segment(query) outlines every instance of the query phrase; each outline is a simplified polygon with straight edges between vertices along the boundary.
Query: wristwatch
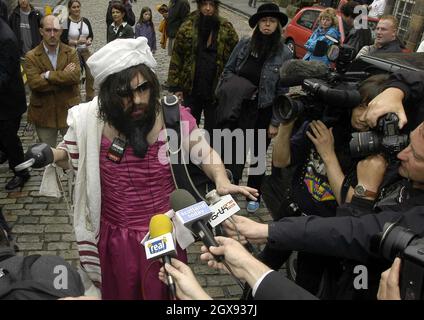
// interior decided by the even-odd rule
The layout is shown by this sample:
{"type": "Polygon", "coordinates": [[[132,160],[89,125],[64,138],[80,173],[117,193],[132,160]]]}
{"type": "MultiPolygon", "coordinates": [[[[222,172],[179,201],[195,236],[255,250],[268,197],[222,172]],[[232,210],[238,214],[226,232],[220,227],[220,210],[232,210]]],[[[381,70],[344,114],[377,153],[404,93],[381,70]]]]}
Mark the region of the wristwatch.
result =
{"type": "Polygon", "coordinates": [[[358,184],[354,189],[354,195],[357,197],[363,198],[367,197],[376,198],[377,196],[377,192],[371,191],[366,189],[364,185],[358,184]]]}

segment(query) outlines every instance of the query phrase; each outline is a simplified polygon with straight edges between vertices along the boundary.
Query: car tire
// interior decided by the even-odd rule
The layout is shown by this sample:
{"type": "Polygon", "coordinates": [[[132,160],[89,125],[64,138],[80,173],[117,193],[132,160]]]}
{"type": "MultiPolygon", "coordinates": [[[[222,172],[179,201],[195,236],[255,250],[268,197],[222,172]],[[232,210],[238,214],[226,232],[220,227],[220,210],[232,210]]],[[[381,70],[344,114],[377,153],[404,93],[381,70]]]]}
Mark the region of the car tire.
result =
{"type": "Polygon", "coordinates": [[[294,41],[291,39],[290,39],[286,41],[286,44],[289,49],[292,53],[292,57],[295,59],[296,58],[295,45],[294,41]]]}

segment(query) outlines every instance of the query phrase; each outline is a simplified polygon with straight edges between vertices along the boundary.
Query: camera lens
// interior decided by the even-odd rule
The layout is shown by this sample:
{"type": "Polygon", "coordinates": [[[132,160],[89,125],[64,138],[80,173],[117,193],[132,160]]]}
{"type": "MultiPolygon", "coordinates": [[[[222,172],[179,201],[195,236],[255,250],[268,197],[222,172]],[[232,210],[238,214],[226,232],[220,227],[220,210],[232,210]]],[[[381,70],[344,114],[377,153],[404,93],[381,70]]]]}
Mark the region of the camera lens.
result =
{"type": "Polygon", "coordinates": [[[274,108],[274,112],[279,122],[285,122],[290,121],[297,117],[304,109],[303,103],[300,99],[301,97],[294,98],[283,95],[276,97],[273,107],[274,108]]]}
{"type": "Polygon", "coordinates": [[[394,223],[390,224],[386,223],[381,237],[379,248],[379,254],[389,261],[393,261],[395,257],[407,247],[416,236],[413,232],[403,227],[397,226],[394,223]]]}
{"type": "Polygon", "coordinates": [[[381,140],[380,136],[376,133],[372,131],[368,131],[366,132],[360,132],[352,133],[352,138],[349,144],[352,157],[363,157],[379,152],[381,148],[381,140]]]}

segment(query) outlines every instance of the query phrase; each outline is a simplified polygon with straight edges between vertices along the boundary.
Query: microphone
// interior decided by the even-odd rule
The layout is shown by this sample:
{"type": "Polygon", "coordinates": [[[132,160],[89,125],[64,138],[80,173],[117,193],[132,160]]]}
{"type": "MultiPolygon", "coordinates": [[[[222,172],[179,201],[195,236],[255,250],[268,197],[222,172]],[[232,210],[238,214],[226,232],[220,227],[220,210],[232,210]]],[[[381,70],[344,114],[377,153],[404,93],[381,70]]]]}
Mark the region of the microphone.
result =
{"type": "Polygon", "coordinates": [[[320,61],[309,61],[294,59],[290,59],[282,64],[280,71],[280,85],[287,87],[298,86],[302,85],[304,80],[310,78],[324,78],[328,75],[330,71],[327,65],[320,61]]]}
{"type": "MultiPolygon", "coordinates": [[[[144,245],[147,259],[162,258],[163,265],[166,263],[171,264],[171,256],[175,257],[176,253],[175,246],[172,234],[173,227],[170,218],[164,214],[157,214],[151,218],[149,226],[150,239],[146,241],[144,245]]],[[[165,268],[164,268],[167,279],[169,291],[170,300],[176,300],[176,285],[171,275],[169,275],[165,268]]]]}
{"type": "Polygon", "coordinates": [[[241,210],[236,202],[230,194],[223,196],[219,196],[216,190],[212,190],[212,191],[208,193],[205,197],[208,202],[209,200],[209,207],[212,212],[212,214],[209,220],[209,224],[213,229],[229,218],[234,214],[241,210]]]}
{"type": "MultiPolygon", "coordinates": [[[[199,235],[203,242],[208,249],[211,246],[219,247],[219,245],[216,241],[211,231],[206,224],[212,216],[212,212],[208,205],[204,201],[197,203],[195,198],[186,190],[182,189],[177,189],[170,195],[171,205],[172,209],[175,211],[176,217],[185,227],[189,229],[195,234],[199,235]]],[[[221,262],[223,257],[217,255],[216,259],[221,262]]]]}
{"type": "MultiPolygon", "coordinates": [[[[212,214],[211,210],[205,201],[197,203],[195,198],[186,190],[182,189],[177,189],[170,195],[171,202],[171,206],[175,212],[177,219],[195,234],[198,234],[208,249],[211,246],[219,247],[219,246],[212,234],[210,229],[206,225],[207,221],[211,218],[212,214]]],[[[234,279],[244,291],[244,285],[234,274],[230,267],[226,262],[222,256],[213,255],[216,260],[224,264],[234,279]]]]}

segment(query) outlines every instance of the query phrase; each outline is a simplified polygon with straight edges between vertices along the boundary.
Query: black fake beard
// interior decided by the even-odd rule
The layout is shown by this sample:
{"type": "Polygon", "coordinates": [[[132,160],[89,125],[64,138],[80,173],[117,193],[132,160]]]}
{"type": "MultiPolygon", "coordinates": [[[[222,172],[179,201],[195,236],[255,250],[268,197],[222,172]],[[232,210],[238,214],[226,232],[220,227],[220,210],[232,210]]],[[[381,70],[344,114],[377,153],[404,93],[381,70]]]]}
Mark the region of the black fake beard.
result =
{"type": "Polygon", "coordinates": [[[253,36],[252,43],[252,54],[261,60],[265,59],[275,53],[278,47],[279,42],[280,38],[278,27],[275,32],[269,35],[265,35],[257,29],[257,33],[253,36]]]}
{"type": "Polygon", "coordinates": [[[122,110],[116,115],[110,115],[108,119],[111,125],[125,136],[130,146],[132,146],[134,153],[137,157],[144,158],[147,152],[149,146],[147,140],[147,136],[154,126],[156,119],[156,108],[148,105],[142,106],[146,111],[141,118],[135,120],[130,116],[133,111],[133,106],[129,107],[126,111],[122,110]]]}
{"type": "Polygon", "coordinates": [[[209,36],[212,31],[217,32],[219,28],[219,20],[217,16],[215,15],[210,16],[206,16],[202,14],[200,14],[199,23],[199,37],[205,41],[209,38],[209,36]]]}

